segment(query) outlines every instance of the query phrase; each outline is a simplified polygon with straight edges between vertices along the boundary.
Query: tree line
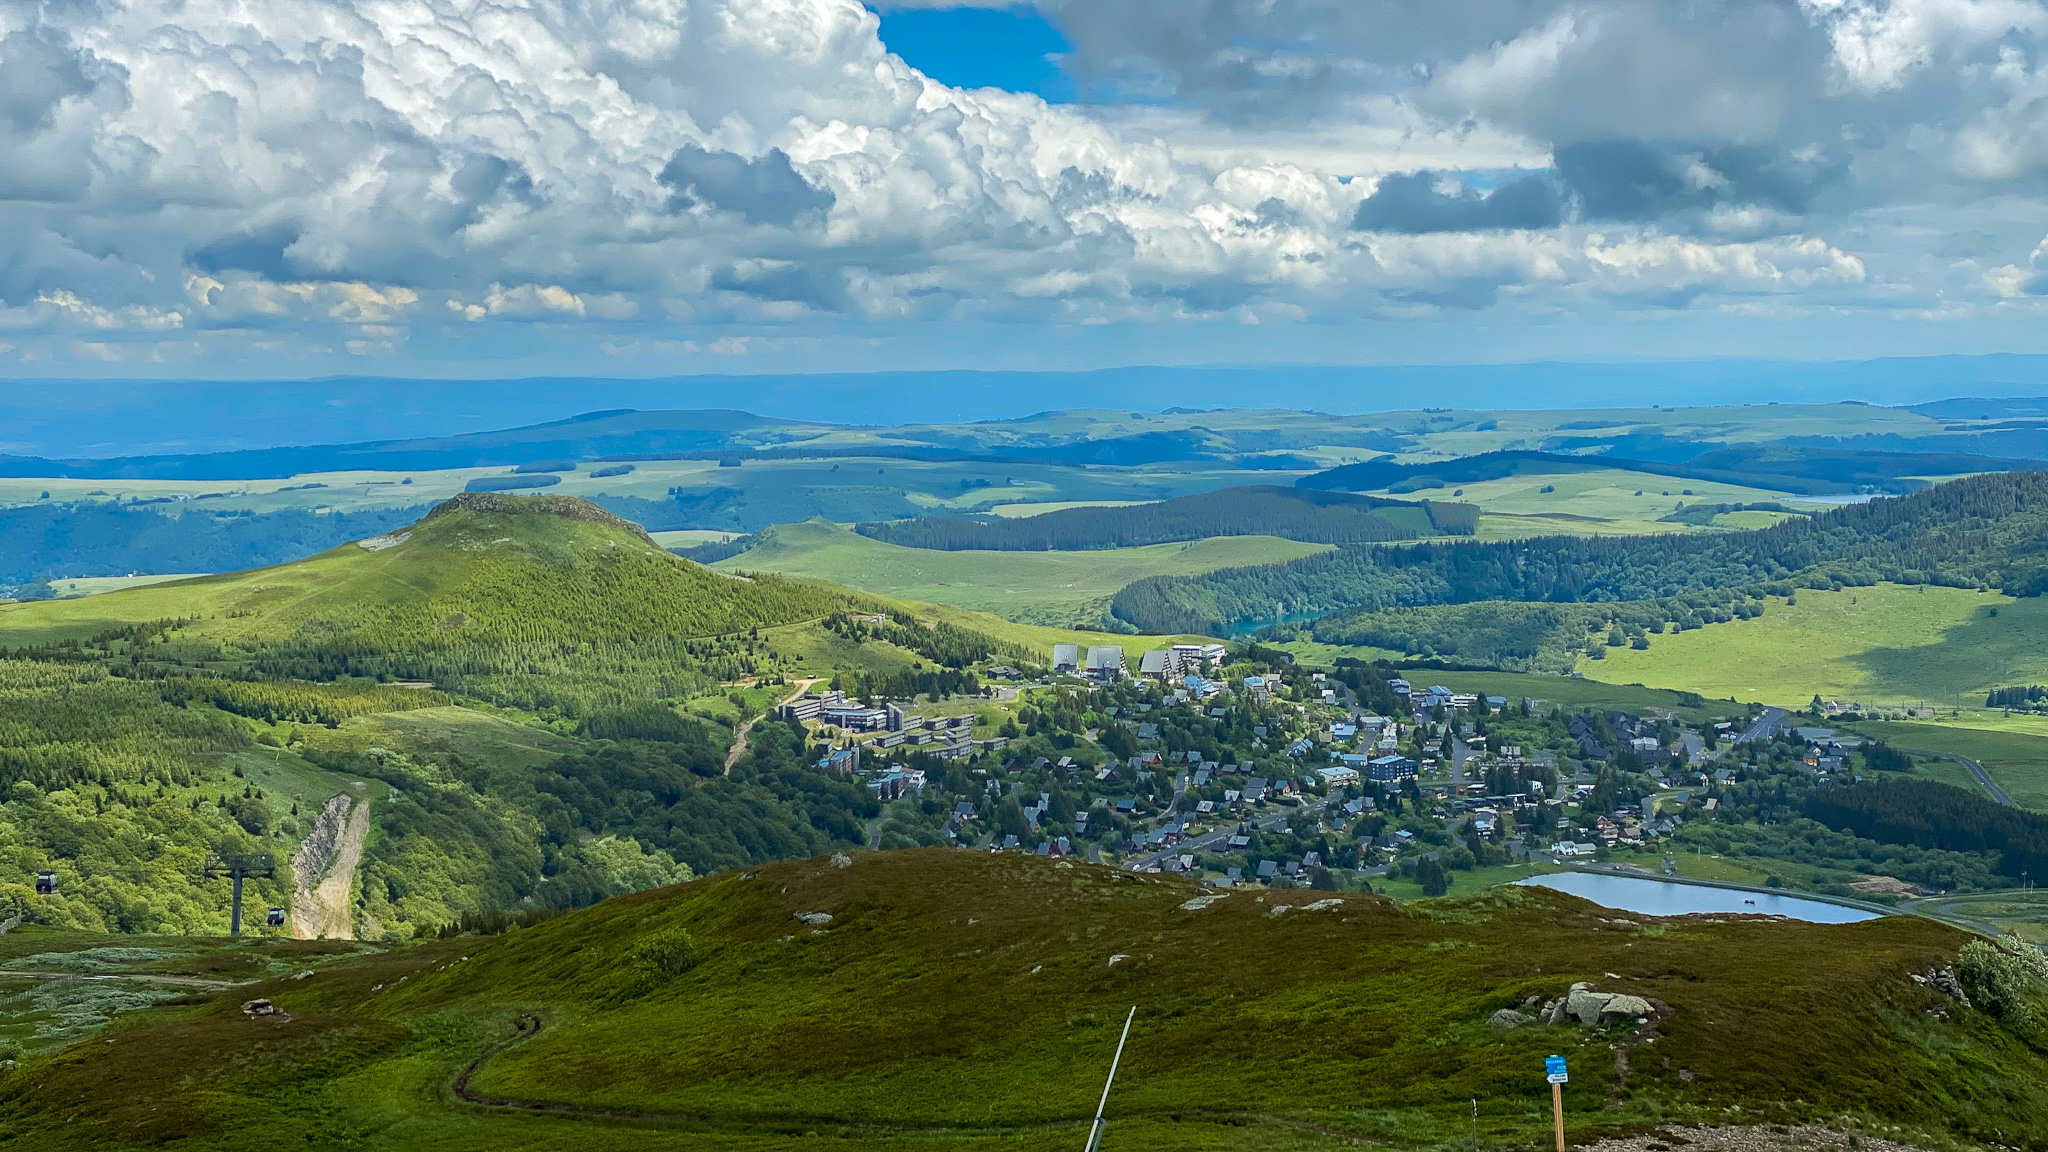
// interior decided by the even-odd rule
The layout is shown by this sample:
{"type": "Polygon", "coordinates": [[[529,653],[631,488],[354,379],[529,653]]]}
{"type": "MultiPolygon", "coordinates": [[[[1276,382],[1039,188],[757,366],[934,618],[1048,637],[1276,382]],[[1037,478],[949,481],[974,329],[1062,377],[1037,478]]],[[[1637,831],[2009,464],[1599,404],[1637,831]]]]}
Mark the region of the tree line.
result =
{"type": "Polygon", "coordinates": [[[1348,547],[1279,565],[1226,569],[1195,577],[1151,577],[1126,586],[1112,599],[1111,614],[1143,631],[1224,634],[1249,624],[1346,612],[1495,600],[1564,603],[1634,601],[1735,592],[1745,600],[1766,594],[1789,595],[1801,587],[1837,588],[1886,582],[1996,588],[2025,597],[2048,591],[2048,472],[2022,472],[1971,477],[1901,498],[1878,500],[1747,532],[1646,537],[1550,538],[1507,542],[1348,547]]]}
{"type": "Polygon", "coordinates": [[[1996,852],[1995,873],[2012,879],[2043,876],[2048,863],[2048,817],[2001,805],[1954,786],[1928,781],[1883,781],[1815,791],[1803,801],[1804,815],[1828,827],[1885,843],[1972,853],[1996,852]]]}

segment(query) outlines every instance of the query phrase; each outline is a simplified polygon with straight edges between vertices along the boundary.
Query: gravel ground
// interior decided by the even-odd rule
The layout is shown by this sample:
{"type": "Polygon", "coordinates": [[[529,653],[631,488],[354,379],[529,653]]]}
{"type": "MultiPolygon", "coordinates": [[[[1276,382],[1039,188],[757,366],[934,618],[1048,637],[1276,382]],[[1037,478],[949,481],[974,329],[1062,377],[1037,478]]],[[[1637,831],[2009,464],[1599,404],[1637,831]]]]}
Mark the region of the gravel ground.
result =
{"type": "Polygon", "coordinates": [[[1920,1148],[1864,1135],[1852,1145],[1849,1133],[1809,1126],[1734,1126],[1710,1128],[1666,1128],[1655,1134],[1605,1140],[1579,1147],[1579,1152],[1767,1152],[1821,1152],[1827,1150],[1866,1152],[1925,1152],[1920,1148]]]}

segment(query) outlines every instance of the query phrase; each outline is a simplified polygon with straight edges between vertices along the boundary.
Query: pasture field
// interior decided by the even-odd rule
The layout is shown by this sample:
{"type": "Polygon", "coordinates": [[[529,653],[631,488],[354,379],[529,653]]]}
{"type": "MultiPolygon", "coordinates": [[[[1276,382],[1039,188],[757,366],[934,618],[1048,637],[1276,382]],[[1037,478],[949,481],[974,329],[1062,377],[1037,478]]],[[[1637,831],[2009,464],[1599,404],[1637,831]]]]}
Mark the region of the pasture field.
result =
{"type": "Polygon", "coordinates": [[[650,532],[650,536],[657,544],[666,549],[690,548],[707,543],[719,543],[733,538],[740,534],[731,531],[686,529],[668,531],[650,532]]]}
{"type": "MultiPolygon", "coordinates": [[[[2048,736],[1973,727],[1968,713],[1954,722],[1869,722],[1844,726],[1844,730],[1906,748],[1951,753],[1979,761],[1988,773],[2020,806],[2048,813],[2048,736]]],[[[1979,792],[1963,767],[1952,762],[1925,762],[1916,769],[1916,774],[1979,792]]]]}
{"type": "Polygon", "coordinates": [[[989,513],[1004,519],[1025,518],[1051,512],[1080,507],[1129,507],[1145,501],[1097,500],[1076,500],[1027,503],[997,504],[984,509],[989,513]]]}
{"type": "Polygon", "coordinates": [[[1634,682],[1779,705],[1805,706],[1814,695],[1876,706],[1981,704],[1984,693],[1995,686],[2048,681],[2048,599],[2017,600],[1994,593],[1930,586],[1881,585],[1840,591],[1800,590],[1791,604],[1773,597],[1761,617],[1650,637],[1648,650],[1610,649],[1604,661],[1580,661],[1585,676],[1615,683],[1634,682]]]}
{"type": "Polygon", "coordinates": [[[1571,712],[1586,709],[1616,709],[1642,714],[1669,710],[1682,721],[1693,723],[1734,712],[1731,701],[1710,699],[1696,704],[1677,691],[1646,687],[1641,684],[1622,684],[1535,673],[1439,671],[1415,667],[1401,674],[1419,687],[1439,684],[1460,692],[1506,697],[1511,708],[1525,697],[1537,699],[1545,709],[1555,705],[1571,712]]]}
{"type": "Polygon", "coordinates": [[[1152,575],[1194,575],[1230,566],[1278,563],[1327,550],[1328,546],[1260,536],[1230,537],[1120,549],[1062,552],[937,551],[886,544],[820,520],[770,529],[757,547],[713,566],[726,571],[763,571],[828,580],[885,596],[952,605],[999,615],[1018,622],[1055,626],[1091,625],[1101,620],[1109,598],[1127,583],[1152,575]]]}
{"type": "Polygon", "coordinates": [[[1692,530],[1683,524],[1658,522],[1654,520],[1611,520],[1570,514],[1530,515],[1482,512],[1474,539],[1484,542],[1529,539],[1539,537],[1570,536],[1579,537],[1676,533],[1692,530]]]}
{"type": "Polygon", "coordinates": [[[1402,494],[1384,491],[1372,493],[1410,500],[1422,496],[1477,504],[1484,512],[1534,516],[1571,515],[1606,521],[1653,522],[1682,505],[1781,501],[1789,498],[1783,492],[1691,479],[1684,479],[1616,469],[1593,468],[1582,472],[1543,472],[1453,485],[1449,488],[1402,494]]]}
{"type": "MultiPolygon", "coordinates": [[[[605,464],[585,461],[573,471],[554,473],[560,483],[532,491],[589,498],[600,495],[665,501],[673,488],[702,495],[729,488],[789,523],[810,517],[819,499],[848,510],[840,519],[868,519],[1019,505],[1033,510],[1010,514],[1027,515],[1061,506],[1142,503],[1244,484],[1289,484],[1302,473],[1239,470],[1223,462],[1188,461],[1142,467],[1105,469],[1022,462],[927,461],[857,457],[750,461],[739,467],[721,467],[717,460],[642,461],[625,475],[596,477],[605,464]]],[[[168,501],[157,509],[266,512],[290,509],[353,511],[432,504],[460,493],[471,480],[512,474],[510,465],[429,470],[318,472],[264,480],[169,480],[0,478],[0,508],[42,503],[168,501]]]]}
{"type": "Polygon", "coordinates": [[[57,595],[63,598],[82,597],[169,582],[197,578],[208,573],[182,573],[178,574],[142,575],[119,577],[83,577],[54,579],[48,582],[57,595]]]}

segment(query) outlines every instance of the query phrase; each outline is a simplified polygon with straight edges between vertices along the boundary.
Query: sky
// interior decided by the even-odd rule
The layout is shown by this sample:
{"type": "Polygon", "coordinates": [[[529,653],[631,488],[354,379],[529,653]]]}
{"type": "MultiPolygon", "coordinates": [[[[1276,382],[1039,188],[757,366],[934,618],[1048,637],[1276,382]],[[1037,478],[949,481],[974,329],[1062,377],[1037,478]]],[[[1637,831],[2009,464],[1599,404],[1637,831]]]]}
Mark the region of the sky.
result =
{"type": "Polygon", "coordinates": [[[1123,365],[1436,364],[1739,357],[1809,360],[2048,351],[2048,0],[1081,0],[263,0],[83,0],[0,6],[0,372],[13,378],[618,377],[965,369],[1072,371],[1123,365]]]}

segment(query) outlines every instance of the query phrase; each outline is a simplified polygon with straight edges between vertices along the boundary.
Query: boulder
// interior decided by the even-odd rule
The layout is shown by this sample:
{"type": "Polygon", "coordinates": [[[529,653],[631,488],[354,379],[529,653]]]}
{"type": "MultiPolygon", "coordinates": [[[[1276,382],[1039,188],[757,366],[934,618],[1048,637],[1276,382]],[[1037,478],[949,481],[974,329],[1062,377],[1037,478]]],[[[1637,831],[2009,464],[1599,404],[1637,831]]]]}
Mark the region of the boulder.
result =
{"type": "Polygon", "coordinates": [[[1488,1022],[1489,1026],[1498,1029],[1507,1030],[1519,1027],[1532,1021],[1532,1017],[1522,1012],[1513,1009],[1503,1008],[1493,1013],[1488,1022]]]}
{"type": "Polygon", "coordinates": [[[805,924],[814,927],[822,927],[831,923],[833,919],[832,914],[821,912],[796,912],[793,917],[805,924]]]}
{"type": "Polygon", "coordinates": [[[1652,1015],[1655,1010],[1647,1000],[1633,995],[1617,994],[1611,997],[1600,1013],[1599,1023],[1605,1025],[1639,1021],[1652,1015]]]}
{"type": "Polygon", "coordinates": [[[1565,1014],[1578,1020],[1581,1025],[1589,1027],[1597,1025],[1609,1002],[1614,998],[1614,994],[1575,988],[1566,999],[1564,1008],[1565,1014]]]}
{"type": "Polygon", "coordinates": [[[279,1012],[276,1006],[270,1001],[266,999],[255,999],[242,1004],[241,1009],[245,1014],[251,1017],[274,1015],[279,1012]]]}

